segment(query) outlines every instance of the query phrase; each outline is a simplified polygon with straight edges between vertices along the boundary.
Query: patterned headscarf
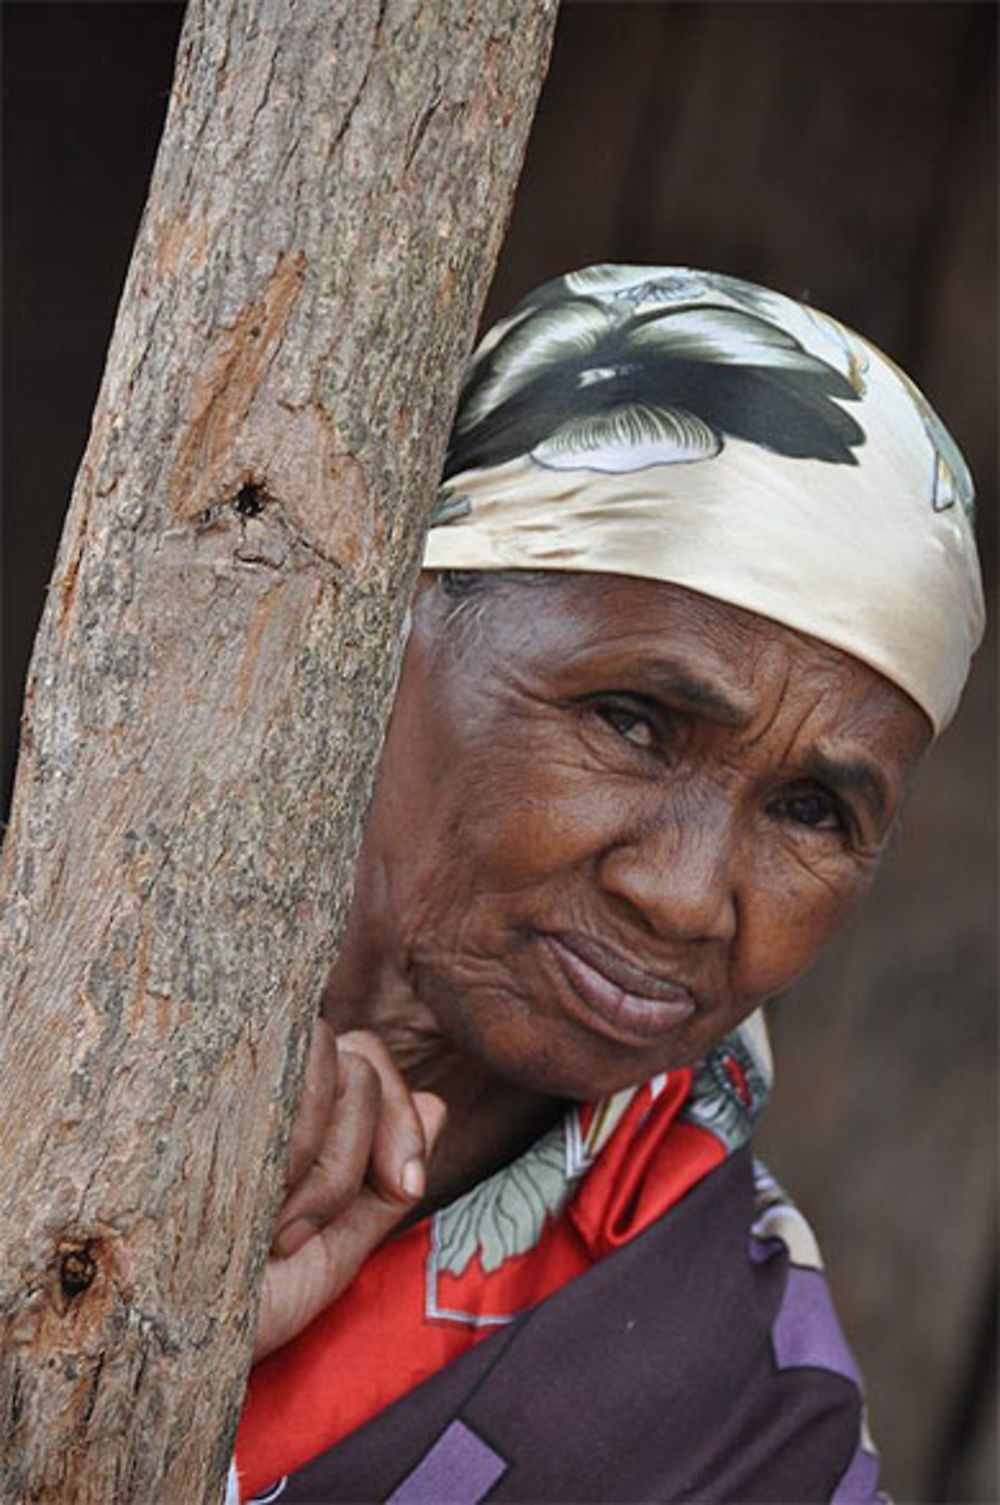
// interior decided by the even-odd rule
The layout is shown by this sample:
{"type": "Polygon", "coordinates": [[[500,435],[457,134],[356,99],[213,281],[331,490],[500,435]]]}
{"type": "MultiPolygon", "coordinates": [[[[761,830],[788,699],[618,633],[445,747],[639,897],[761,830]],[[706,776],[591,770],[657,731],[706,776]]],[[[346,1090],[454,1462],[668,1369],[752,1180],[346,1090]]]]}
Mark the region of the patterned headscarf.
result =
{"type": "Polygon", "coordinates": [[[545,569],[620,574],[663,580],[755,612],[833,645],[874,668],[910,694],[939,732],[953,714],[983,627],[982,589],[972,527],[973,489],[967,467],[953,439],[917,387],[881,352],[832,318],[786,297],[732,277],[686,269],[601,266],[543,284],[488,333],[475,354],[464,388],[425,554],[425,567],[437,570],[545,569]]]}

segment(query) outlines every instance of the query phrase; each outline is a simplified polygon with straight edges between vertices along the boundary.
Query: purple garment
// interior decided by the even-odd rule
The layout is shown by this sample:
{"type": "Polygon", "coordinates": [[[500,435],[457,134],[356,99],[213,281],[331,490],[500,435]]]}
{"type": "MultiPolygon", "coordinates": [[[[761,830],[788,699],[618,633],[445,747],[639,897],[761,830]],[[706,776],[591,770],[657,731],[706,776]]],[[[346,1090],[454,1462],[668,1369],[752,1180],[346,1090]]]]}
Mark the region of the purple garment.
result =
{"type": "Polygon", "coordinates": [[[737,1151],[644,1233],[468,1352],[289,1479],[281,1505],[334,1505],[338,1502],[395,1501],[402,1505],[474,1505],[481,1500],[520,1502],[695,1502],[699,1505],[836,1501],[840,1505],[868,1505],[877,1500],[875,1459],[860,1448],[862,1402],[854,1369],[821,1274],[792,1267],[783,1243],[747,1241],[754,1210],[750,1148],[737,1151]]]}
{"type": "Polygon", "coordinates": [[[413,1471],[389,1497],[388,1505],[440,1505],[445,1499],[457,1505],[474,1505],[485,1497],[507,1467],[506,1463],[462,1422],[455,1420],[447,1429],[413,1471]]]}

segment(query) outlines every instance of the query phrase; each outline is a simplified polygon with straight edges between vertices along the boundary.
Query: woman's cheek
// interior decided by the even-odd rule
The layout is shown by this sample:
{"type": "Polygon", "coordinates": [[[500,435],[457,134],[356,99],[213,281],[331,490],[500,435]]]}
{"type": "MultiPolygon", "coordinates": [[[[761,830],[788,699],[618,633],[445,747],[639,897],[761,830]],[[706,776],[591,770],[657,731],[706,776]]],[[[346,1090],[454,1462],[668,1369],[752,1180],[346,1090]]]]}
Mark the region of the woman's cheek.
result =
{"type": "Polygon", "coordinates": [[[828,851],[783,856],[784,860],[770,864],[769,870],[757,873],[755,882],[744,892],[737,969],[740,993],[758,1003],[782,991],[806,970],[855,912],[871,885],[874,870],[842,851],[828,851]]]}
{"type": "Polygon", "coordinates": [[[494,779],[483,789],[473,817],[466,823],[466,861],[504,886],[538,881],[578,868],[613,839],[621,825],[624,802],[621,791],[595,789],[595,781],[573,765],[555,761],[543,749],[502,780],[494,779]]]}

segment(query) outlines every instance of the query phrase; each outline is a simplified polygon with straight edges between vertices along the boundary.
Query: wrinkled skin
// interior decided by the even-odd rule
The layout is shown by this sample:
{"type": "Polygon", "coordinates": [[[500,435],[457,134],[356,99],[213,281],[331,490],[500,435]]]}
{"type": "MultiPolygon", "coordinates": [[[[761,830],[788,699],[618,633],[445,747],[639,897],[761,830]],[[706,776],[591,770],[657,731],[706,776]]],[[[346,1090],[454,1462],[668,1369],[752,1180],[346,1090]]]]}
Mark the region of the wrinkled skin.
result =
{"type": "MultiPolygon", "coordinates": [[[[480,604],[458,609],[434,577],[424,576],[358,873],[349,932],[324,1005],[332,1026],[383,1042],[394,1089],[366,1113],[368,1159],[395,1224],[423,1194],[446,1199],[519,1151],[567,1098],[588,1099],[700,1058],[761,1003],[787,988],[856,909],[872,882],[911,773],[931,736],[925,716],[906,695],[858,661],[768,620],[677,587],[625,577],[555,575],[538,585],[498,582],[480,604]],[[409,1198],[398,1193],[400,1169],[421,1138],[438,1141],[429,1176],[409,1198]]],[[[353,1194],[315,1192],[310,1211],[331,1243],[353,1194]]],[[[380,1223],[351,1270],[388,1230],[380,1223]]],[[[330,1279],[323,1301],[348,1283],[330,1279]]]]}

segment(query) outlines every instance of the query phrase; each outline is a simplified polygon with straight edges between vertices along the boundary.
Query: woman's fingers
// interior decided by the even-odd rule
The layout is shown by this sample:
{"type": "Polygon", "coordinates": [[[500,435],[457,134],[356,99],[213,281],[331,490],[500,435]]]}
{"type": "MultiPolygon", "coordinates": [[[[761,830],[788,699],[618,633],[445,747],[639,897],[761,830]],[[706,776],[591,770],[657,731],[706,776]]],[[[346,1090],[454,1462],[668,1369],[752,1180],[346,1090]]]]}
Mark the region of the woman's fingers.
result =
{"type": "Polygon", "coordinates": [[[288,1342],[343,1293],[372,1249],[390,1232],[406,1213],[405,1204],[388,1202],[370,1187],[365,1185],[351,1206],[334,1222],[318,1231],[289,1258],[269,1259],[264,1276],[254,1355],[255,1361],[288,1342]]]}
{"type": "Polygon", "coordinates": [[[355,1031],[336,1038],[325,1024],[314,1035],[307,1061],[304,1085],[290,1143],[290,1189],[278,1217],[272,1249],[283,1258],[294,1254],[317,1230],[339,1216],[356,1197],[365,1178],[385,1199],[408,1206],[422,1197],[426,1181],[427,1137],[424,1116],[436,1134],[444,1107],[433,1094],[413,1094],[382,1041],[371,1032],[355,1031]]]}
{"type": "Polygon", "coordinates": [[[444,1103],[432,1093],[412,1093],[381,1040],[367,1032],[352,1032],[337,1038],[323,1021],[314,1031],[306,1064],[303,1087],[289,1142],[289,1192],[280,1211],[262,1291],[255,1352],[257,1359],[287,1342],[346,1288],[369,1253],[401,1220],[424,1192],[427,1158],[442,1127],[446,1112],[444,1103]]]}
{"type": "MultiPolygon", "coordinates": [[[[259,1311],[254,1358],[255,1362],[291,1340],[346,1289],[371,1251],[394,1229],[409,1209],[406,1203],[385,1197],[367,1183],[340,1216],[317,1232],[288,1258],[269,1258],[266,1268],[259,1311]]],[[[427,1156],[431,1151],[444,1122],[446,1109],[442,1101],[431,1093],[416,1093],[413,1099],[427,1156]]]]}
{"type": "Polygon", "coordinates": [[[338,1047],[344,1058],[353,1052],[363,1057],[377,1073],[381,1090],[381,1110],[372,1143],[369,1178],[378,1191],[390,1199],[414,1202],[423,1196],[426,1178],[426,1147],[422,1123],[416,1108],[413,1094],[380,1037],[366,1030],[347,1033],[339,1037],[338,1047]]]}
{"type": "Polygon", "coordinates": [[[382,1091],[379,1075],[369,1061],[358,1052],[338,1049],[337,1062],[338,1090],[319,1150],[303,1179],[290,1192],[281,1209],[272,1246],[276,1253],[286,1258],[302,1246],[320,1228],[342,1213],[356,1198],[367,1173],[382,1106],[382,1091]]]}
{"type": "Polygon", "coordinates": [[[447,1108],[445,1102],[437,1094],[427,1091],[418,1091],[413,1094],[412,1100],[420,1121],[425,1153],[425,1162],[429,1160],[442,1130],[447,1116],[447,1108]]]}

